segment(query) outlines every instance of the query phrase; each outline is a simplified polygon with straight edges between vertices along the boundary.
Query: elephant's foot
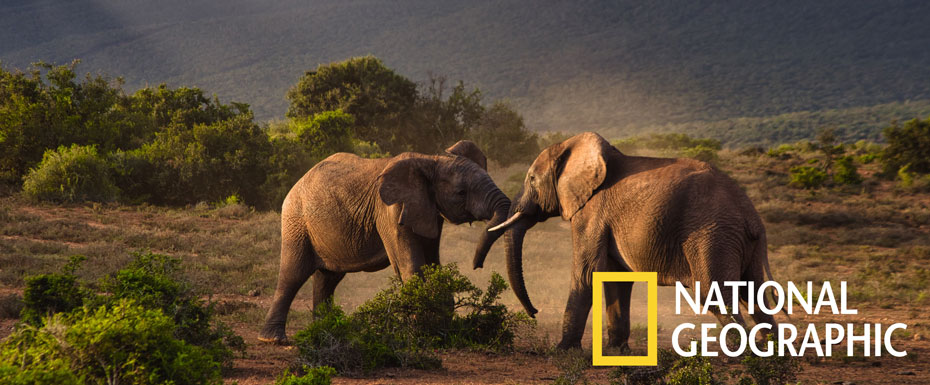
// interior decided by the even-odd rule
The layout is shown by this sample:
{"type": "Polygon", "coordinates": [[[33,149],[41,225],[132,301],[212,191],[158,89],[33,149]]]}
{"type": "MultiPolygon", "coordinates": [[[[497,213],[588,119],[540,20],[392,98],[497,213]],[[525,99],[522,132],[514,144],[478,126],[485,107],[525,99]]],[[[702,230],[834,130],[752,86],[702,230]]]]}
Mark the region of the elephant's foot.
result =
{"type": "Polygon", "coordinates": [[[266,324],[261,331],[258,338],[261,342],[271,343],[279,345],[283,345],[287,343],[287,338],[285,333],[285,329],[283,326],[273,325],[268,325],[266,324]]]}
{"type": "Polygon", "coordinates": [[[580,349],[581,347],[581,343],[580,339],[567,339],[563,338],[560,343],[555,348],[561,350],[580,349]]]}
{"type": "Polygon", "coordinates": [[[615,340],[609,339],[607,346],[610,348],[615,349],[622,355],[626,355],[630,353],[631,349],[626,341],[615,340]]]}

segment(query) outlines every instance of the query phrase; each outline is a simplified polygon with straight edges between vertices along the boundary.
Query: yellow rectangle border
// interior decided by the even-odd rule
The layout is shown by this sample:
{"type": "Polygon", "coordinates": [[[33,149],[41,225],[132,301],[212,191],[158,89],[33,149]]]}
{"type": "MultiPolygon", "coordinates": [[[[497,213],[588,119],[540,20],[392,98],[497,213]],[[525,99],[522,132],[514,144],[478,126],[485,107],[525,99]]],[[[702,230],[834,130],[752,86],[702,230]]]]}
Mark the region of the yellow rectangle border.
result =
{"type": "Polygon", "coordinates": [[[595,307],[593,313],[593,329],[592,360],[594,366],[657,366],[657,272],[593,272],[593,303],[595,307]],[[647,282],[647,312],[647,356],[603,356],[603,288],[605,282],[647,282]]]}

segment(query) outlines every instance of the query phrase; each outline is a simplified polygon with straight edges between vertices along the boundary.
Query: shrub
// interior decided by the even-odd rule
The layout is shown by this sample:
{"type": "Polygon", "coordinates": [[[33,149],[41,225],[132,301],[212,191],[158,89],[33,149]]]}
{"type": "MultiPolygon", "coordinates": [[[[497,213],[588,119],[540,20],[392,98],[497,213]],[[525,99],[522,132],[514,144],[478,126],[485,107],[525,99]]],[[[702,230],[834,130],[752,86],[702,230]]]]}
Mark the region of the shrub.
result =
{"type": "Polygon", "coordinates": [[[657,365],[653,367],[651,366],[624,366],[618,367],[609,373],[610,384],[615,385],[650,385],[664,382],[664,378],[681,357],[670,350],[666,349],[658,349],[657,354],[657,365]]]}
{"type": "Polygon", "coordinates": [[[698,356],[680,358],[670,370],[667,376],[669,385],[704,385],[721,384],[715,376],[714,367],[706,357],[698,356]]]}
{"type": "Polygon", "coordinates": [[[106,161],[98,155],[96,147],[92,146],[80,146],[75,144],[68,147],[61,146],[56,150],[49,150],[45,152],[42,160],[36,168],[31,169],[24,179],[23,190],[24,194],[32,199],[59,202],[71,202],[94,201],[102,202],[111,201],[117,198],[119,191],[113,183],[110,169],[106,161]]]}
{"type": "Polygon", "coordinates": [[[333,368],[328,366],[312,367],[313,368],[304,366],[304,371],[307,373],[302,376],[298,376],[289,372],[287,369],[282,376],[277,378],[274,385],[327,385],[331,384],[331,377],[336,374],[336,370],[333,368]]]}
{"type": "Polygon", "coordinates": [[[500,296],[508,286],[499,274],[494,273],[486,291],[477,288],[452,264],[447,266],[432,265],[424,267],[420,275],[412,277],[405,282],[395,279],[390,288],[382,291],[359,308],[354,316],[386,333],[402,336],[411,341],[436,341],[430,346],[445,347],[468,347],[498,350],[511,348],[514,340],[514,326],[528,321],[524,316],[508,311],[505,305],[498,303],[500,296]]]}
{"type": "Polygon", "coordinates": [[[698,145],[698,146],[687,148],[680,152],[681,156],[695,159],[711,163],[716,163],[719,159],[717,152],[719,150],[714,148],[703,145],[698,145]]]}
{"type": "Polygon", "coordinates": [[[930,191],[930,174],[922,176],[910,171],[910,165],[906,165],[897,170],[897,178],[898,182],[896,187],[901,191],[910,192],[926,192],[930,191]]]}
{"type": "Polygon", "coordinates": [[[146,309],[130,300],[121,300],[113,304],[92,309],[86,307],[71,314],[60,313],[47,318],[42,327],[26,326],[17,329],[0,347],[0,371],[12,377],[14,383],[158,383],[217,384],[221,383],[219,366],[206,351],[172,336],[173,322],[159,310],[146,309]]]}
{"type": "Polygon", "coordinates": [[[198,124],[189,129],[179,125],[173,125],[158,133],[154,141],[143,146],[138,153],[151,165],[142,169],[151,174],[147,177],[136,178],[153,194],[147,199],[155,203],[186,204],[202,201],[213,202],[235,194],[241,196],[246,203],[255,204],[262,201],[259,187],[265,182],[270,147],[266,134],[253,122],[250,114],[242,114],[228,120],[207,124],[198,124]]]}
{"type": "Polygon", "coordinates": [[[130,300],[136,305],[149,309],[155,309],[172,318],[172,336],[200,348],[214,360],[228,367],[231,363],[235,350],[244,350],[244,342],[225,325],[215,320],[213,305],[202,300],[186,281],[180,277],[180,261],[165,255],[138,252],[133,254],[134,260],[127,267],[104,278],[99,284],[103,295],[97,295],[85,285],[73,274],[84,257],[73,257],[60,274],[45,274],[27,278],[23,302],[22,323],[41,326],[43,320],[51,314],[67,314],[77,311],[82,307],[114,306],[124,300],[130,300]]]}
{"type": "Polygon", "coordinates": [[[904,166],[909,166],[910,171],[918,173],[930,173],[930,117],[926,120],[913,119],[901,126],[894,124],[883,129],[883,133],[888,143],[881,156],[883,172],[886,176],[891,177],[904,166]]]}
{"type": "Polygon", "coordinates": [[[719,159],[717,153],[722,148],[719,140],[713,139],[706,139],[692,138],[685,134],[671,133],[673,134],[652,134],[648,136],[638,136],[614,141],[612,144],[622,152],[635,152],[641,149],[648,149],[657,150],[666,156],[671,156],[686,157],[708,162],[715,162],[719,159]]]}
{"type": "Polygon", "coordinates": [[[836,184],[845,185],[856,185],[860,184],[864,181],[858,172],[857,168],[853,162],[853,156],[844,156],[836,159],[834,166],[834,172],[833,179],[836,184]]]}
{"type": "Polygon", "coordinates": [[[819,188],[827,178],[827,174],[822,170],[818,168],[810,166],[795,166],[790,169],[790,179],[789,186],[800,188],[810,189],[819,188]]]}
{"type": "Polygon", "coordinates": [[[305,329],[297,333],[294,338],[298,350],[299,362],[308,367],[329,366],[341,373],[351,373],[368,371],[380,367],[401,366],[402,362],[398,354],[387,345],[384,340],[391,338],[391,335],[382,335],[353,318],[348,316],[337,306],[331,303],[326,303],[314,310],[314,321],[305,329]]]}
{"type": "Polygon", "coordinates": [[[26,278],[22,307],[20,317],[22,322],[34,325],[41,325],[43,318],[51,314],[61,312],[69,312],[82,306],[85,300],[92,294],[81,286],[74,272],[85,257],[81,256],[73,256],[60,273],[43,274],[26,278]]]}
{"type": "Polygon", "coordinates": [[[330,304],[322,305],[314,314],[314,321],[294,337],[301,363],[308,366],[331,366],[341,373],[362,372],[377,368],[394,366],[427,368],[438,367],[441,363],[435,353],[435,349],[464,347],[495,350],[512,349],[516,327],[530,323],[527,317],[510,312],[497,301],[507,286],[502,277],[495,273],[487,290],[483,291],[475,287],[453,265],[424,267],[422,273],[404,282],[394,279],[389,287],[364,304],[353,315],[347,315],[337,306],[330,304]]]}
{"type": "Polygon", "coordinates": [[[231,365],[235,350],[244,351],[244,341],[230,330],[225,324],[215,321],[213,304],[203,301],[189,283],[180,277],[180,260],[160,254],[135,252],[133,261],[125,268],[104,278],[101,282],[100,288],[111,295],[101,298],[108,303],[125,299],[130,299],[147,308],[159,310],[172,317],[175,325],[174,336],[190,344],[204,348],[215,360],[227,366],[231,365]]]}
{"type": "Polygon", "coordinates": [[[721,144],[719,140],[711,139],[692,138],[686,134],[676,133],[668,134],[652,134],[648,136],[638,136],[614,141],[612,144],[620,150],[625,152],[642,148],[646,148],[660,150],[683,150],[698,147],[704,147],[714,150],[721,150],[721,144]]]}
{"type": "MultiPolygon", "coordinates": [[[[741,361],[743,368],[743,373],[748,375],[752,380],[755,385],[778,385],[795,382],[797,378],[797,374],[802,370],[801,361],[794,357],[786,356],[759,357],[751,355],[747,355],[741,361]]],[[[741,382],[749,382],[747,381],[741,380],[741,382]]]]}

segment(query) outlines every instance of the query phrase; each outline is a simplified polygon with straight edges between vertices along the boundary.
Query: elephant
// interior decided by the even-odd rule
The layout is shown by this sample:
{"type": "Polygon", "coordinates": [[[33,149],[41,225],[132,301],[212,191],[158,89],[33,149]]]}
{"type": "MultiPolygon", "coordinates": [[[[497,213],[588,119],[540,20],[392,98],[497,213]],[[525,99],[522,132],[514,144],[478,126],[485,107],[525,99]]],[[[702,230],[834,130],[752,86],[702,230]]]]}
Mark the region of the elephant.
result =
{"type": "MultiPolygon", "coordinates": [[[[283,202],[281,214],[281,252],[277,285],[271,306],[259,335],[260,341],[280,343],[286,341],[285,326],[290,306],[297,292],[312,274],[312,301],[314,309],[331,298],[340,280],[349,272],[378,271],[392,265],[396,275],[405,280],[418,273],[425,264],[439,264],[440,236],[444,220],[456,224],[487,220],[489,229],[501,223],[508,217],[510,200],[496,185],[487,173],[487,159],[474,142],[461,140],[441,155],[430,155],[408,152],[390,158],[367,159],[346,153],[337,153],[316,164],[293,186],[283,202]]],[[[476,249],[476,258],[484,259],[494,241],[503,234],[504,230],[483,232],[476,249]]]]}
{"type": "MultiPolygon", "coordinates": [[[[592,301],[592,271],[657,272],[659,285],[670,286],[679,281],[692,289],[697,281],[701,282],[702,297],[706,299],[709,282],[718,281],[724,298],[732,298],[733,293],[720,281],[755,281],[757,287],[771,275],[767,256],[765,228],[750,199],[734,180],[712,165],[698,160],[626,156],[596,133],[586,132],[545,148],[529,168],[520,193],[513,200],[509,219],[491,230],[508,229],[505,236],[508,277],[516,295],[529,315],[537,313],[529,298],[523,278],[522,250],[525,233],[537,223],[558,215],[571,224],[573,253],[570,292],[564,314],[561,340],[557,347],[564,349],[579,347],[592,301]]],[[[608,346],[629,350],[631,282],[612,282],[605,285],[604,295],[607,306],[608,346]]],[[[714,314],[722,324],[736,322],[745,325],[742,316],[738,314],[714,314]]],[[[755,322],[776,325],[772,316],[757,311],[752,316],[755,322]]],[[[739,293],[741,302],[747,299],[744,285],[739,293]]]]}

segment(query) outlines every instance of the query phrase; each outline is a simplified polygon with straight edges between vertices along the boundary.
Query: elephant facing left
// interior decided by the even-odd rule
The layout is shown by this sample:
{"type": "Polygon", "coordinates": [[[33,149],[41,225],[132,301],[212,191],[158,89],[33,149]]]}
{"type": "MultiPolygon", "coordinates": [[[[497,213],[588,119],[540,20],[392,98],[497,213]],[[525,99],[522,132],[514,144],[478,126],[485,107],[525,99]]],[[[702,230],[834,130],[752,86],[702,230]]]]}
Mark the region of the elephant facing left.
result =
{"type": "MultiPolygon", "coordinates": [[[[487,229],[506,221],[511,203],[487,174],[487,159],[474,142],[460,141],[440,155],[404,153],[391,158],[367,159],[346,153],[337,153],[316,164],[292,188],[284,200],[281,217],[281,251],[278,281],[272,304],[258,339],[263,341],[280,343],[286,340],[285,327],[290,305],[301,286],[313,275],[313,309],[331,298],[338,283],[349,272],[376,271],[392,266],[401,280],[406,280],[427,264],[438,264],[440,237],[444,220],[457,224],[475,221],[488,221],[487,229]]],[[[493,243],[505,230],[482,232],[475,254],[475,261],[483,261],[493,243]]]]}

